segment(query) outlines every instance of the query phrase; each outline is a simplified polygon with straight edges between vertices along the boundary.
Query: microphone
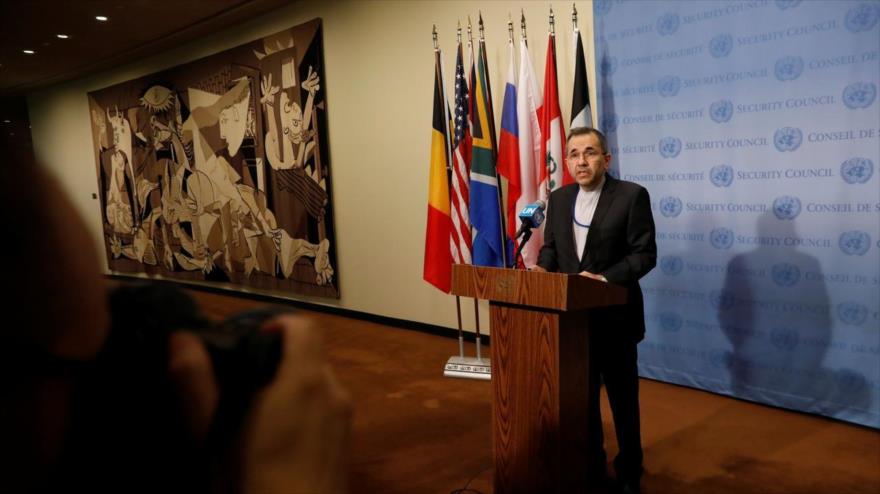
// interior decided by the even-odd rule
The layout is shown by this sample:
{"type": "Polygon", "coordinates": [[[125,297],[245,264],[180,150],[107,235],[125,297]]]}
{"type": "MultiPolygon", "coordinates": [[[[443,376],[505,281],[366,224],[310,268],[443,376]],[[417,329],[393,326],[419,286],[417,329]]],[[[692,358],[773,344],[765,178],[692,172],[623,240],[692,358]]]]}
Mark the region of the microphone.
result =
{"type": "Polygon", "coordinates": [[[521,226],[516,236],[517,239],[531,229],[539,227],[543,222],[545,218],[544,212],[547,204],[541,200],[535,202],[525,206],[518,216],[521,221],[521,226]]]}
{"type": "Polygon", "coordinates": [[[522,211],[518,215],[521,221],[521,226],[516,236],[516,240],[522,237],[513,259],[513,268],[517,265],[518,260],[525,245],[531,237],[533,228],[539,227],[543,222],[545,218],[544,212],[546,205],[545,201],[539,200],[524,207],[522,211]]]}

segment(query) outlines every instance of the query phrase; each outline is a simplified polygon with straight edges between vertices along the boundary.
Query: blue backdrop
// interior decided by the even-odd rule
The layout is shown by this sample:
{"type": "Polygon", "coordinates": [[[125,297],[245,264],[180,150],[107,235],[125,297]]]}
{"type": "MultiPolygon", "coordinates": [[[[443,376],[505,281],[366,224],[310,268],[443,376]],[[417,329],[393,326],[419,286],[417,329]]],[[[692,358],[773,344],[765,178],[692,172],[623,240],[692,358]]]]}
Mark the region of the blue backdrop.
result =
{"type": "Polygon", "coordinates": [[[880,1],[749,0],[724,2],[596,0],[594,4],[600,126],[608,135],[618,177],[642,184],[649,190],[658,230],[658,267],[643,280],[649,334],[639,348],[641,375],[779,406],[821,414],[880,428],[880,172],[880,106],[877,102],[880,68],[880,1]]]}

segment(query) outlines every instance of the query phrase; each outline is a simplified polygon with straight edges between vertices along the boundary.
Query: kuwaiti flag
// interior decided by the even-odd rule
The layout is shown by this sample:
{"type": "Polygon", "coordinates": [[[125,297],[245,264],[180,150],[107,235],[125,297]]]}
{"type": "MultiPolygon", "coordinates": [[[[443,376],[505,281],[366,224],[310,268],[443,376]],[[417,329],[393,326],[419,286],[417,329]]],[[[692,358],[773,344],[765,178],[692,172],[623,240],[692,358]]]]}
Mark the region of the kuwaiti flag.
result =
{"type": "Polygon", "coordinates": [[[498,150],[498,171],[507,181],[507,202],[505,210],[505,215],[507,226],[507,234],[511,242],[514,238],[518,227],[516,206],[521,194],[519,147],[519,133],[517,117],[517,97],[515,51],[514,43],[511,38],[508,43],[509,63],[505,85],[498,150]]]}
{"type": "Polygon", "coordinates": [[[589,90],[585,61],[585,53],[579,29],[575,25],[574,32],[574,41],[575,65],[570,128],[585,127],[592,127],[592,117],[589,90]]]}
{"type": "Polygon", "coordinates": [[[431,153],[429,177],[429,190],[423,278],[439,289],[448,293],[451,289],[451,269],[453,261],[450,246],[450,240],[452,229],[448,176],[449,151],[447,106],[443,84],[440,49],[435,51],[435,72],[433,106],[433,127],[431,135],[431,153]]]}
{"type": "MultiPolygon", "coordinates": [[[[542,106],[542,95],[537,86],[533,67],[531,63],[526,40],[520,39],[520,69],[517,90],[517,120],[519,128],[520,191],[515,210],[520,211],[527,205],[541,199],[546,201],[546,186],[547,182],[542,151],[542,141],[540,124],[537,110],[542,106]]],[[[539,251],[543,243],[543,226],[533,230],[533,235],[522,251],[525,268],[531,268],[536,264],[539,251]]]]}
{"type": "Polygon", "coordinates": [[[477,265],[502,267],[505,259],[502,248],[504,244],[500,207],[500,201],[496,163],[494,120],[484,41],[480,40],[476,69],[472,63],[470,76],[471,106],[472,157],[470,172],[470,218],[473,231],[473,264],[477,265]]]}
{"type": "Polygon", "coordinates": [[[541,144],[541,151],[545,172],[540,183],[540,193],[545,194],[541,198],[546,201],[549,192],[574,181],[566,169],[564,163],[564,131],[559,103],[558,92],[555,47],[555,35],[551,32],[548,37],[548,43],[545,70],[543,104],[539,110],[542,137],[541,144]]]}
{"type": "Polygon", "coordinates": [[[452,184],[450,197],[451,203],[452,233],[451,242],[452,254],[454,262],[460,264],[471,264],[472,241],[469,214],[469,168],[471,160],[472,146],[468,117],[469,103],[468,87],[463,64],[463,51],[460,41],[457,50],[455,77],[454,125],[453,146],[453,167],[450,179],[452,184]]]}

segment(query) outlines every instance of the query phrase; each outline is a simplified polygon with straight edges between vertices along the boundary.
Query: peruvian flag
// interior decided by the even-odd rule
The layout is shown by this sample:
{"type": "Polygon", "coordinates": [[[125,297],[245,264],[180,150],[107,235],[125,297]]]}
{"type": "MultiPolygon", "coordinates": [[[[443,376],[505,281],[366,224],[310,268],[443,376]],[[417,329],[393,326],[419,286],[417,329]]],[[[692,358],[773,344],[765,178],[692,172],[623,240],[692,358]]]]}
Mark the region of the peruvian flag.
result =
{"type": "Polygon", "coordinates": [[[555,35],[551,32],[548,38],[548,43],[545,70],[543,104],[538,110],[542,137],[541,144],[541,154],[543,167],[540,184],[541,199],[547,200],[549,192],[574,181],[565,168],[564,159],[564,146],[565,137],[560,108],[558,94],[555,43],[555,35]]]}

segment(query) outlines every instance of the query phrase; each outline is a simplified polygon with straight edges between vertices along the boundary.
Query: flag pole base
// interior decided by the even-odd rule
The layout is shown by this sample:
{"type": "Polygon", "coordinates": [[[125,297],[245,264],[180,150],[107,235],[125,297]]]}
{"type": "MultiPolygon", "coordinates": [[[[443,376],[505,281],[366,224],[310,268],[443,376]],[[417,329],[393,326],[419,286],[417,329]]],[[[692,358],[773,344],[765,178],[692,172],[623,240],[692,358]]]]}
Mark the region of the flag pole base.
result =
{"type": "Polygon", "coordinates": [[[484,380],[491,380],[491,366],[490,359],[486,358],[478,358],[454,356],[449,358],[444,368],[444,377],[451,377],[484,380]]]}

